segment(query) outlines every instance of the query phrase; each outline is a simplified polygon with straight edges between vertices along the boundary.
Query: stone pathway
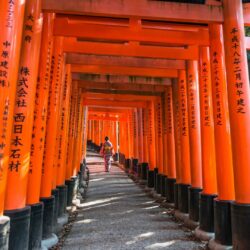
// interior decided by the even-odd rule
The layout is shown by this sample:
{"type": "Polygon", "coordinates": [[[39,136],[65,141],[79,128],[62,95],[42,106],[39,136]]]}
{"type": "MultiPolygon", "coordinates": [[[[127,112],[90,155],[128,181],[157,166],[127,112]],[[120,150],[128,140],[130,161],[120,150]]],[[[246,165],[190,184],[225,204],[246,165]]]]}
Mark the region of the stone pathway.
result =
{"type": "Polygon", "coordinates": [[[113,165],[110,173],[104,172],[103,159],[92,153],[87,157],[87,162],[91,173],[91,177],[87,200],[84,202],[79,210],[78,216],[73,226],[71,231],[65,241],[63,250],[75,250],[79,249],[102,250],[112,249],[116,250],[123,249],[129,249],[133,250],[146,249],[193,250],[203,249],[203,244],[194,240],[191,233],[182,229],[180,225],[174,221],[170,214],[151,198],[121,170],[117,167],[113,165]]]}

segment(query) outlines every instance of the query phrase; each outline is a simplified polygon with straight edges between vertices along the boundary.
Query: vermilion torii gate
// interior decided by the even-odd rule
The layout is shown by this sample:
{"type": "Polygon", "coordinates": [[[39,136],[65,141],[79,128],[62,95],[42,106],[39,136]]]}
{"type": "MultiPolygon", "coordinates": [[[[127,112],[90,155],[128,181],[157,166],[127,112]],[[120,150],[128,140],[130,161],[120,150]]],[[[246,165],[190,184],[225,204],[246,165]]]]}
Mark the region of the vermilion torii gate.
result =
{"type": "Polygon", "coordinates": [[[168,206],[175,206],[175,216],[183,220],[186,225],[194,229],[196,237],[209,241],[209,248],[228,247],[245,250],[249,248],[250,198],[250,144],[249,78],[246,51],[250,49],[250,40],[244,35],[244,26],[250,25],[250,5],[249,1],[231,0],[184,1],[180,3],[173,1],[128,0],[111,3],[107,0],[90,1],[70,0],[20,0],[8,1],[0,0],[0,100],[2,104],[0,108],[0,225],[1,249],[35,249],[57,242],[55,233],[66,220],[66,205],[71,206],[74,195],[74,189],[86,158],[87,140],[99,146],[106,134],[110,136],[126,170],[147,182],[148,188],[154,188],[159,197],[165,197],[168,206]]]}

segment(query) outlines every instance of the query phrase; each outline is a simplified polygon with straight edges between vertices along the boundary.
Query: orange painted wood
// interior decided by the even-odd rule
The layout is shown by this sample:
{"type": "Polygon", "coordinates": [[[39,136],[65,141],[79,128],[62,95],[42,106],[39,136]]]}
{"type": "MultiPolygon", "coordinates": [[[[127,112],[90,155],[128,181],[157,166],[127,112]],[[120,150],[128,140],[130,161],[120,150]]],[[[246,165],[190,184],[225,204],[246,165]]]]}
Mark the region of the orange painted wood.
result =
{"type": "Polygon", "coordinates": [[[177,77],[177,70],[173,69],[158,69],[150,68],[130,67],[115,66],[97,65],[86,65],[82,64],[80,65],[76,64],[72,64],[72,69],[70,70],[74,73],[92,73],[96,74],[127,75],[140,76],[161,77],[168,77],[172,78],[177,77]]]}
{"type": "Polygon", "coordinates": [[[92,106],[108,107],[106,106],[113,107],[115,102],[116,104],[116,106],[119,107],[127,107],[125,108],[134,107],[140,107],[144,108],[146,107],[146,103],[142,101],[127,101],[111,100],[101,100],[87,99],[82,102],[83,105],[92,106]]]}
{"type": "Polygon", "coordinates": [[[81,94],[83,95],[82,96],[89,99],[98,99],[113,100],[115,99],[127,101],[142,101],[151,100],[155,100],[160,97],[158,97],[149,93],[147,94],[149,95],[145,95],[127,94],[122,94],[104,93],[97,93],[89,92],[85,92],[81,94]]]}
{"type": "Polygon", "coordinates": [[[44,160],[43,162],[44,166],[43,170],[42,179],[41,191],[40,196],[45,198],[51,196],[51,192],[53,185],[54,165],[53,167],[56,144],[56,140],[58,120],[59,112],[58,113],[59,105],[60,91],[62,82],[61,78],[62,72],[62,66],[63,58],[62,49],[63,37],[54,37],[54,47],[52,59],[51,79],[51,83],[50,88],[51,93],[49,97],[49,101],[47,121],[47,125],[44,156],[44,160]]]}
{"type": "Polygon", "coordinates": [[[97,90],[98,89],[107,90],[105,89],[111,90],[109,89],[116,90],[124,90],[144,92],[151,92],[153,95],[154,93],[155,92],[161,92],[165,91],[166,87],[167,86],[157,85],[144,84],[126,83],[110,83],[102,82],[104,83],[96,82],[78,81],[79,85],[83,90],[84,92],[88,92],[93,89],[97,90]]]}
{"type": "Polygon", "coordinates": [[[161,97],[162,109],[162,127],[163,145],[163,163],[164,175],[167,176],[168,176],[168,159],[166,159],[170,156],[167,153],[167,103],[166,92],[164,92],[161,97]]]}
{"type": "Polygon", "coordinates": [[[201,130],[202,152],[202,172],[203,192],[204,194],[213,195],[217,194],[216,169],[215,151],[214,134],[214,125],[213,114],[212,97],[211,74],[209,47],[201,47],[200,55],[201,55],[200,63],[199,68],[200,75],[199,88],[200,96],[201,130]]]}
{"type": "Polygon", "coordinates": [[[211,22],[223,22],[222,7],[219,6],[211,8],[210,6],[206,5],[168,2],[164,2],[141,0],[133,1],[135,0],[126,0],[126,9],[123,2],[114,2],[113,1],[111,5],[109,0],[104,0],[96,2],[94,9],[92,2],[88,2],[77,0],[73,0],[69,1],[65,0],[58,1],[44,0],[43,3],[43,9],[47,11],[61,13],[72,13],[76,14],[100,16],[127,17],[131,16],[142,17],[146,19],[166,20],[184,22],[206,23],[211,22]]]}
{"type": "Polygon", "coordinates": [[[178,69],[185,69],[185,61],[183,60],[161,59],[147,58],[129,57],[116,56],[94,55],[81,54],[73,53],[68,53],[66,62],[69,64],[73,64],[102,65],[114,66],[118,65],[128,67],[136,67],[157,68],[178,69]]]}
{"type": "Polygon", "coordinates": [[[238,0],[232,1],[225,0],[223,12],[225,17],[224,28],[225,54],[227,74],[228,100],[231,133],[233,161],[235,188],[235,198],[237,203],[243,203],[250,204],[250,183],[249,179],[250,173],[250,156],[249,152],[250,144],[250,104],[250,96],[249,81],[248,64],[246,54],[246,48],[244,36],[244,26],[242,2],[238,0]]]}
{"type": "Polygon", "coordinates": [[[17,77],[18,77],[19,60],[20,56],[21,42],[23,25],[24,11],[25,5],[22,0],[19,0],[14,3],[9,1],[0,1],[0,28],[1,32],[0,41],[0,53],[4,56],[3,62],[4,60],[3,66],[0,67],[0,99],[1,103],[0,108],[0,157],[0,215],[3,215],[4,205],[4,201],[7,177],[7,173],[9,166],[9,155],[11,143],[11,137],[14,105],[15,101],[17,77]],[[8,67],[6,69],[6,62],[8,67]]]}
{"type": "Polygon", "coordinates": [[[149,145],[148,141],[149,133],[149,126],[148,113],[148,109],[142,109],[142,121],[143,125],[142,127],[143,143],[144,154],[143,157],[143,162],[148,163],[149,163],[149,145]]]}
{"type": "Polygon", "coordinates": [[[27,190],[27,204],[35,204],[39,202],[41,184],[42,168],[43,162],[44,148],[46,132],[46,126],[48,107],[48,103],[50,83],[50,74],[51,64],[53,45],[53,27],[54,13],[45,13],[44,15],[42,35],[40,56],[38,80],[36,92],[36,97],[34,113],[33,134],[36,136],[32,137],[31,152],[29,171],[28,185],[27,190]]]}
{"type": "Polygon", "coordinates": [[[152,101],[148,103],[148,123],[149,121],[148,128],[148,139],[149,157],[149,168],[150,170],[154,170],[155,167],[157,167],[156,158],[156,131],[155,126],[156,128],[155,119],[155,111],[154,102],[152,101]]]}
{"type": "Polygon", "coordinates": [[[31,145],[32,137],[37,136],[32,132],[33,125],[35,101],[40,50],[42,26],[43,19],[41,13],[41,1],[31,0],[26,2],[23,29],[23,33],[21,53],[20,57],[18,78],[16,92],[16,99],[14,108],[12,134],[11,137],[11,146],[9,156],[9,160],[7,188],[7,192],[5,198],[5,210],[11,210],[23,208],[26,204],[26,199],[28,179],[28,174],[31,169],[29,168],[31,151],[31,145]],[[24,105],[20,105],[20,103],[24,103],[24,105]]]}
{"type": "Polygon", "coordinates": [[[70,53],[76,53],[89,54],[102,55],[125,56],[131,57],[131,56],[147,58],[164,58],[164,59],[197,60],[198,58],[198,50],[197,46],[189,46],[188,48],[168,47],[149,45],[140,45],[128,43],[124,44],[105,43],[95,42],[83,42],[77,41],[73,38],[66,38],[64,44],[64,51],[70,53]]]}
{"type": "Polygon", "coordinates": [[[59,129],[58,146],[58,150],[56,155],[57,159],[57,165],[55,166],[57,169],[57,173],[56,184],[57,186],[64,185],[66,173],[66,152],[67,146],[66,148],[68,141],[67,134],[69,127],[68,123],[69,117],[69,110],[70,106],[69,105],[70,101],[71,83],[72,82],[71,77],[71,68],[69,64],[67,64],[65,70],[65,74],[64,78],[63,89],[61,105],[61,109],[59,114],[61,118],[60,120],[59,129]]]}
{"type": "Polygon", "coordinates": [[[180,125],[180,131],[181,153],[181,168],[180,166],[181,174],[180,172],[181,180],[181,184],[190,184],[191,182],[190,161],[190,151],[189,130],[188,108],[187,97],[187,85],[186,72],[185,70],[181,70],[179,71],[178,84],[178,94],[180,109],[179,108],[180,115],[179,113],[180,125]]]}
{"type": "Polygon", "coordinates": [[[203,29],[198,31],[172,30],[163,30],[150,28],[142,29],[144,28],[134,29],[132,28],[134,27],[118,26],[102,24],[94,24],[82,22],[71,22],[66,18],[58,18],[55,20],[54,33],[56,36],[75,37],[88,39],[105,40],[119,41],[123,42],[126,41],[147,42],[172,44],[189,45],[200,45],[209,46],[209,40],[208,31],[203,29]]]}
{"type": "MultiPolygon", "coordinates": [[[[72,82],[71,97],[70,116],[69,124],[68,139],[68,145],[66,161],[67,166],[66,171],[66,180],[70,180],[72,176],[73,168],[73,160],[74,154],[73,156],[74,148],[74,143],[75,123],[76,110],[77,100],[77,95],[78,87],[76,82],[72,82]]],[[[92,137],[92,121],[90,121],[89,124],[89,138],[91,141],[92,137]]]]}
{"type": "Polygon", "coordinates": [[[233,174],[232,153],[231,137],[229,116],[228,103],[227,83],[226,78],[226,73],[225,60],[223,34],[222,25],[216,24],[209,25],[210,33],[211,46],[210,53],[211,62],[212,84],[213,101],[215,136],[216,164],[218,195],[218,199],[223,200],[234,200],[235,198],[234,178],[233,174]],[[226,168],[226,175],[225,172],[225,166],[226,168]]]}
{"type": "Polygon", "coordinates": [[[61,82],[59,90],[58,98],[57,119],[57,125],[55,135],[56,135],[55,150],[53,162],[53,176],[52,189],[56,189],[57,187],[57,183],[58,175],[60,175],[59,172],[63,171],[59,162],[59,158],[61,158],[62,152],[62,148],[61,139],[62,141],[61,134],[61,126],[63,117],[61,115],[62,111],[63,113],[62,107],[63,95],[65,88],[65,60],[64,56],[62,60],[60,82],[61,82]]]}
{"type": "Polygon", "coordinates": [[[163,141],[162,122],[162,104],[160,99],[159,99],[154,103],[155,113],[155,124],[156,146],[156,162],[158,170],[158,171],[160,174],[164,174],[163,159],[163,141]]]}
{"type": "Polygon", "coordinates": [[[180,108],[180,104],[178,96],[178,84],[177,80],[175,81],[173,81],[173,103],[174,121],[174,129],[175,143],[176,161],[176,183],[180,184],[181,182],[181,139],[181,135],[180,116],[180,112],[181,112],[180,108]]]}
{"type": "Polygon", "coordinates": [[[166,102],[166,123],[167,143],[167,152],[164,152],[164,154],[167,154],[167,168],[168,178],[172,178],[175,179],[176,177],[176,159],[175,152],[176,154],[175,147],[175,132],[174,123],[173,104],[173,91],[172,86],[168,86],[170,87],[167,87],[165,98],[166,98],[165,102],[166,102]]]}
{"type": "Polygon", "coordinates": [[[189,125],[190,157],[191,179],[191,186],[195,188],[202,188],[202,168],[201,145],[200,115],[199,92],[199,78],[198,61],[187,61],[187,91],[188,99],[189,125]]]}

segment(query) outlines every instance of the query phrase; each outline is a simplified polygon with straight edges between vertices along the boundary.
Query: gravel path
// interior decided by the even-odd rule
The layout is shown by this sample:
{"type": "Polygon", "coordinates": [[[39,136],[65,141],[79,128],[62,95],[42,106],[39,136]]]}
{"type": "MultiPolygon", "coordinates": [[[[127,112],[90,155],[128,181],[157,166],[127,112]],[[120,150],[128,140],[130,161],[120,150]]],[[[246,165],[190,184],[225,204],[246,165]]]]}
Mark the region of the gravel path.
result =
{"type": "Polygon", "coordinates": [[[71,231],[65,241],[63,250],[89,249],[94,250],[105,249],[112,249],[116,250],[123,249],[131,249],[135,250],[144,249],[194,250],[203,249],[201,243],[193,240],[192,234],[188,231],[184,231],[173,219],[166,209],[163,208],[151,198],[147,196],[143,190],[136,184],[122,171],[118,167],[112,166],[111,173],[105,173],[102,159],[92,154],[87,159],[91,174],[91,178],[87,200],[82,204],[82,208],[78,211],[78,215],[74,223],[71,231]]]}

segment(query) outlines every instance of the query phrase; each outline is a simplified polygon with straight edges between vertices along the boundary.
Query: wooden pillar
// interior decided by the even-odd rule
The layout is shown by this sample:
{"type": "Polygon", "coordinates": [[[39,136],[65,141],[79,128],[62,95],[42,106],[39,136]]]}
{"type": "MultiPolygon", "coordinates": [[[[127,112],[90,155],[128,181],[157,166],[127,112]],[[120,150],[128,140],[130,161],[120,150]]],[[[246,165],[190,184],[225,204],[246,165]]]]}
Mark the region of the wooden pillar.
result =
{"type": "Polygon", "coordinates": [[[153,101],[149,101],[147,102],[148,116],[147,124],[148,134],[147,145],[148,149],[148,153],[149,153],[148,157],[149,161],[148,180],[148,187],[152,188],[156,188],[156,177],[158,173],[158,169],[156,163],[156,135],[155,126],[156,128],[155,119],[155,105],[153,101]]]}
{"type": "Polygon", "coordinates": [[[166,197],[168,202],[173,203],[174,201],[174,185],[176,181],[176,159],[175,152],[176,154],[175,145],[175,136],[173,108],[173,87],[169,85],[166,89],[166,101],[165,99],[166,105],[166,124],[167,144],[167,152],[164,152],[164,154],[168,154],[167,159],[168,177],[166,181],[166,197]]]}
{"type": "Polygon", "coordinates": [[[142,121],[143,125],[142,129],[143,139],[143,145],[144,153],[143,158],[144,156],[143,161],[145,163],[149,163],[149,157],[148,140],[148,133],[149,129],[148,122],[148,109],[144,108],[143,110],[142,108],[142,121]]]}
{"type": "Polygon", "coordinates": [[[35,204],[39,202],[40,195],[41,181],[43,160],[45,139],[46,133],[46,124],[48,108],[48,103],[50,83],[50,74],[51,64],[53,45],[53,31],[54,13],[45,13],[44,16],[42,35],[38,79],[36,91],[36,96],[34,112],[33,134],[31,148],[31,153],[29,169],[29,174],[27,192],[27,204],[35,204]]]}
{"type": "Polygon", "coordinates": [[[142,108],[138,108],[137,112],[138,122],[138,148],[139,158],[139,162],[141,162],[142,164],[144,157],[144,149],[143,145],[144,147],[143,140],[143,121],[142,112],[142,108]]]}
{"type": "Polygon", "coordinates": [[[89,120],[88,121],[88,134],[87,139],[90,140],[91,140],[91,122],[93,121],[89,120]]]}
{"type": "Polygon", "coordinates": [[[61,139],[62,141],[61,134],[61,129],[60,129],[63,117],[61,115],[62,112],[64,112],[63,109],[63,102],[62,104],[65,85],[65,58],[63,55],[61,65],[61,71],[59,80],[60,86],[58,89],[58,95],[57,114],[57,125],[55,135],[56,135],[55,148],[53,163],[53,177],[52,190],[58,189],[57,188],[57,180],[59,173],[59,171],[62,171],[61,165],[59,163],[59,158],[61,158],[62,150],[61,139]]]}
{"type": "Polygon", "coordinates": [[[7,177],[7,173],[9,165],[9,156],[11,141],[12,124],[13,120],[13,114],[16,92],[20,53],[24,14],[25,3],[23,0],[19,0],[14,3],[11,1],[0,1],[0,28],[1,32],[0,41],[0,55],[1,53],[0,62],[0,99],[1,103],[0,108],[0,170],[0,215],[3,216],[5,194],[7,177]]]}
{"type": "Polygon", "coordinates": [[[216,171],[215,151],[214,138],[214,124],[213,115],[212,96],[211,75],[210,62],[209,51],[209,47],[200,47],[200,83],[199,87],[200,95],[201,125],[202,156],[202,174],[203,190],[200,197],[200,229],[206,232],[214,232],[214,227],[213,204],[213,200],[217,194],[216,171]]]}
{"type": "Polygon", "coordinates": [[[33,136],[32,131],[35,98],[38,70],[42,25],[41,12],[41,2],[37,1],[30,1],[27,2],[25,13],[23,37],[20,61],[19,68],[19,72],[16,93],[16,100],[14,108],[13,123],[9,164],[8,173],[8,180],[7,187],[8,191],[5,198],[5,210],[21,209],[25,207],[29,166],[30,159],[31,141],[33,136]],[[34,30],[37,24],[39,29],[34,30]]]}
{"type": "Polygon", "coordinates": [[[212,82],[214,126],[215,128],[215,140],[217,181],[218,193],[218,199],[215,199],[215,205],[214,209],[215,213],[215,241],[216,241],[223,245],[232,245],[231,226],[231,220],[230,205],[231,201],[235,199],[235,194],[233,174],[231,139],[228,106],[227,83],[226,78],[225,57],[224,53],[223,34],[222,25],[216,24],[210,24],[209,26],[211,50],[210,51],[211,62],[212,82]],[[226,169],[227,174],[224,173],[226,169]]]}
{"type": "Polygon", "coordinates": [[[191,186],[189,190],[189,218],[194,221],[199,222],[199,194],[202,190],[202,168],[201,147],[200,116],[199,93],[199,87],[198,78],[199,80],[198,61],[187,61],[187,75],[188,101],[189,123],[189,127],[190,149],[190,158],[191,180],[191,186]]]}
{"type": "Polygon", "coordinates": [[[236,249],[245,249],[249,248],[250,242],[250,231],[249,227],[250,221],[250,156],[249,152],[250,144],[250,101],[249,78],[246,50],[242,1],[238,0],[233,1],[223,0],[224,25],[223,26],[224,32],[225,54],[227,74],[228,100],[232,146],[232,153],[234,173],[235,191],[235,202],[232,207],[232,224],[233,246],[236,249]]]}
{"type": "Polygon", "coordinates": [[[129,113],[129,122],[128,126],[129,126],[128,132],[129,130],[130,146],[130,158],[134,158],[135,157],[134,152],[134,141],[133,136],[134,138],[133,122],[133,118],[132,111],[133,113],[132,109],[129,113]]]}
{"type": "MultiPolygon", "coordinates": [[[[84,112],[83,127],[83,138],[82,155],[82,162],[85,162],[86,161],[87,149],[87,140],[88,128],[87,123],[88,125],[88,107],[86,106],[83,107],[84,112]]],[[[103,122],[101,122],[101,127],[103,124],[103,122]]],[[[102,142],[101,138],[100,137],[100,142],[102,142]]]]}
{"type": "MultiPolygon", "coordinates": [[[[5,214],[11,218],[10,239],[9,249],[14,249],[19,248],[24,249],[28,248],[29,242],[29,229],[34,230],[33,220],[32,215],[29,219],[30,213],[30,209],[33,213],[34,206],[30,207],[26,206],[26,199],[31,148],[31,139],[35,136],[32,131],[37,80],[39,59],[41,39],[42,24],[41,5],[41,1],[29,0],[26,4],[25,9],[22,44],[17,84],[13,118],[13,122],[9,160],[7,188],[8,191],[5,197],[5,214]],[[19,231],[16,227],[16,219],[25,214],[27,215],[27,219],[22,221],[21,226],[19,223],[19,231]]],[[[41,239],[42,228],[37,228],[41,239]]],[[[38,210],[42,211],[42,205],[40,202],[38,210]]]]}
{"type": "Polygon", "coordinates": [[[156,177],[156,189],[157,193],[162,194],[162,192],[164,189],[162,185],[165,174],[165,169],[163,163],[163,141],[162,122],[162,105],[161,100],[159,97],[155,102],[155,111],[156,117],[155,115],[156,131],[156,160],[158,169],[158,173],[156,177]]]}
{"type": "Polygon", "coordinates": [[[154,170],[156,167],[156,149],[155,132],[155,113],[154,104],[151,100],[149,103],[149,109],[148,107],[149,113],[149,141],[148,139],[149,147],[149,166],[150,170],[154,170]]]}
{"type": "MultiPolygon", "coordinates": [[[[165,91],[162,95],[161,99],[162,105],[162,128],[163,146],[163,164],[164,174],[167,178],[168,174],[168,162],[167,164],[168,159],[167,149],[167,102],[166,93],[165,91]]],[[[166,181],[165,179],[164,181],[166,181]]]]}
{"type": "Polygon", "coordinates": [[[67,132],[69,128],[68,124],[69,116],[70,111],[69,113],[70,106],[69,105],[71,92],[70,94],[71,88],[71,66],[72,65],[68,64],[66,65],[65,74],[63,88],[62,102],[60,116],[61,117],[59,129],[59,134],[58,153],[57,155],[58,161],[56,166],[57,170],[57,174],[56,185],[59,186],[63,186],[65,182],[66,176],[66,153],[68,140],[67,136],[67,132]]]}
{"type": "Polygon", "coordinates": [[[174,79],[172,83],[173,93],[173,103],[174,123],[174,130],[175,142],[176,162],[176,183],[174,186],[174,196],[175,208],[178,208],[178,187],[181,182],[181,135],[180,116],[180,104],[178,96],[178,80],[174,81],[174,79]]]}
{"type": "Polygon", "coordinates": [[[75,123],[74,138],[73,155],[73,159],[72,174],[74,177],[77,176],[78,171],[80,167],[79,156],[79,145],[80,127],[82,115],[82,107],[81,102],[80,87],[79,89],[77,85],[76,106],[76,110],[75,123]]]}
{"type": "Polygon", "coordinates": [[[180,112],[180,127],[181,131],[180,135],[181,147],[181,171],[180,175],[181,179],[181,182],[178,186],[178,207],[180,211],[184,213],[188,213],[188,189],[190,185],[191,181],[190,166],[190,156],[189,133],[189,122],[188,115],[187,92],[187,87],[186,70],[178,70],[178,93],[180,112]]]}
{"type": "Polygon", "coordinates": [[[63,37],[54,37],[54,49],[52,58],[51,77],[50,93],[48,110],[47,123],[46,135],[44,156],[42,176],[42,180],[41,191],[40,195],[44,198],[48,198],[51,197],[52,186],[53,182],[54,166],[53,166],[55,150],[56,150],[56,135],[58,118],[59,98],[59,91],[61,88],[61,75],[63,55],[62,53],[63,37]]]}
{"type": "MultiPolygon", "coordinates": [[[[68,132],[68,143],[67,147],[66,166],[67,164],[66,171],[66,177],[67,183],[71,183],[70,182],[72,176],[73,162],[73,153],[74,141],[75,121],[75,114],[76,116],[75,108],[77,101],[77,83],[73,81],[72,84],[71,91],[71,95],[70,100],[71,98],[70,111],[69,127],[68,132]]],[[[90,125],[90,130],[92,129],[91,126],[91,122],[90,125]]]]}
{"type": "Polygon", "coordinates": [[[137,109],[135,108],[133,111],[133,123],[134,139],[133,137],[134,141],[134,155],[135,159],[139,160],[139,136],[138,129],[139,125],[137,109]]]}

